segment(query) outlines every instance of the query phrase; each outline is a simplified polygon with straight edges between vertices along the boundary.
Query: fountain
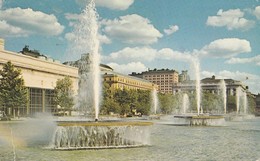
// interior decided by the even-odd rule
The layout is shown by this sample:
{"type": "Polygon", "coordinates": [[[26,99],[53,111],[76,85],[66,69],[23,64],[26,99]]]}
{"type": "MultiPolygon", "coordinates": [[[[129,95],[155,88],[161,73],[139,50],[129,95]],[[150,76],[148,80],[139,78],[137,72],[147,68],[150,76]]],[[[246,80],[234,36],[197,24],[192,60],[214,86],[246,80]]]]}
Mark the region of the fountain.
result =
{"type": "Polygon", "coordinates": [[[100,121],[98,122],[59,122],[54,136],[51,144],[52,148],[59,150],[87,149],[118,148],[124,148],[145,146],[150,144],[149,137],[150,139],[149,132],[149,126],[153,124],[149,122],[125,122],[121,121],[119,122],[111,121],[113,122],[105,121],[100,121]]]}
{"type": "Polygon", "coordinates": [[[192,64],[195,70],[195,74],[196,82],[195,86],[196,88],[196,93],[197,111],[198,115],[200,115],[201,103],[201,92],[200,77],[200,65],[198,57],[194,57],[196,58],[192,59],[192,64]]]}
{"type": "MultiPolygon", "coordinates": [[[[199,126],[222,126],[225,124],[225,120],[223,116],[219,115],[205,114],[203,113],[203,109],[201,105],[201,92],[200,73],[200,67],[199,58],[196,56],[195,56],[191,59],[190,59],[192,66],[195,71],[195,83],[196,99],[197,115],[191,114],[188,115],[184,113],[181,115],[175,115],[172,123],[171,124],[176,125],[180,125],[199,126]]],[[[185,107],[183,107],[184,108],[185,110],[185,107]]],[[[183,105],[184,106],[184,102],[183,105]]]]}
{"type": "Polygon", "coordinates": [[[185,93],[183,94],[182,103],[182,113],[185,115],[186,114],[188,109],[189,109],[190,105],[189,98],[187,94],[185,93]]]}
{"type": "Polygon", "coordinates": [[[220,87],[222,92],[223,104],[224,110],[224,114],[226,114],[226,105],[227,101],[226,86],[225,81],[223,78],[220,83],[220,87]]]}
{"type": "Polygon", "coordinates": [[[101,93],[101,77],[99,65],[100,63],[99,45],[98,32],[98,24],[97,20],[99,16],[96,11],[95,6],[94,0],[91,0],[86,6],[86,7],[79,16],[78,23],[75,23],[73,33],[75,37],[75,41],[71,45],[71,50],[73,54],[78,55],[84,53],[83,58],[79,65],[80,73],[80,82],[78,104],[77,106],[83,108],[88,112],[93,110],[87,108],[94,108],[95,118],[97,121],[98,117],[101,93]],[[88,55],[85,53],[89,53],[88,55]]]}
{"type": "Polygon", "coordinates": [[[236,90],[236,104],[237,112],[236,110],[237,114],[239,114],[240,110],[240,104],[241,90],[239,86],[236,90]]]}
{"type": "Polygon", "coordinates": [[[254,115],[249,114],[248,109],[248,105],[247,94],[245,90],[244,93],[240,87],[239,86],[236,90],[236,105],[237,111],[236,109],[236,114],[234,114],[230,115],[228,119],[232,121],[242,121],[246,119],[251,119],[255,117],[254,115]]]}
{"type": "Polygon", "coordinates": [[[152,91],[152,110],[151,108],[152,112],[152,113],[156,115],[158,111],[158,107],[159,103],[158,99],[157,90],[154,88],[152,91]]]}
{"type": "Polygon", "coordinates": [[[243,94],[243,100],[244,106],[243,104],[244,108],[244,114],[247,114],[248,112],[248,105],[247,94],[245,91],[243,94]]]}
{"type": "Polygon", "coordinates": [[[99,109],[101,97],[101,82],[100,61],[98,31],[98,22],[97,24],[98,15],[95,8],[94,0],[91,0],[83,11],[79,17],[79,23],[75,25],[75,28],[73,32],[76,38],[73,48],[74,52],[83,53],[90,53],[88,54],[84,54],[79,67],[80,78],[78,98],[78,103],[76,106],[82,110],[84,115],[93,115],[92,111],[94,110],[94,121],[88,118],[82,119],[76,118],[72,119],[58,120],[57,123],[58,126],[54,133],[50,147],[54,149],[61,150],[82,149],[113,148],[132,147],[148,145],[149,143],[149,126],[153,124],[146,122],[130,122],[119,120],[103,120],[99,118],[99,109]]]}

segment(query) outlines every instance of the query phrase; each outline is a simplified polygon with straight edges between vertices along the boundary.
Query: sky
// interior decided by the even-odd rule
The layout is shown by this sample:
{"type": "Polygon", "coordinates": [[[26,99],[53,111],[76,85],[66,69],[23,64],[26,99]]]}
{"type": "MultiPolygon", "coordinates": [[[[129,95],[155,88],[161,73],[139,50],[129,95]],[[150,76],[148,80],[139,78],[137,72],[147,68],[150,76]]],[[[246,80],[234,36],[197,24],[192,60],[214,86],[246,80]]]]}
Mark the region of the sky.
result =
{"type": "MultiPolygon", "coordinates": [[[[109,65],[117,72],[125,74],[129,74],[133,72],[141,72],[150,69],[173,69],[181,73],[182,70],[188,70],[189,75],[194,79],[194,71],[190,61],[197,57],[200,63],[200,74],[201,78],[211,77],[213,74],[218,79],[234,79],[242,82],[249,87],[249,91],[255,94],[260,94],[260,0],[254,0],[138,0],[95,0],[97,14],[98,14],[99,33],[98,37],[100,42],[99,52],[101,55],[101,63],[109,65]]],[[[84,0],[0,0],[0,37],[5,39],[5,49],[10,51],[19,52],[25,45],[29,45],[30,49],[38,50],[43,54],[56,60],[65,61],[76,59],[70,56],[69,44],[73,43],[73,31],[79,17],[89,0],[84,0]]]]}

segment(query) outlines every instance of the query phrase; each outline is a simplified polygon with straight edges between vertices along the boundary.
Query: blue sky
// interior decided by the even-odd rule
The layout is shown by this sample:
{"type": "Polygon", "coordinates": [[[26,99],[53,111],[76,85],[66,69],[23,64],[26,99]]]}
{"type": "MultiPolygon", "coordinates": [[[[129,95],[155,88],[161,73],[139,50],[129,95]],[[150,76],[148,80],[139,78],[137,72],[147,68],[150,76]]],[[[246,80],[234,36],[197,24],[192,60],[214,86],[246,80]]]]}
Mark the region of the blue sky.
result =
{"type": "MultiPolygon", "coordinates": [[[[99,50],[102,56],[102,63],[107,64],[114,68],[118,72],[128,74],[132,72],[139,72],[155,68],[159,69],[164,68],[174,69],[180,72],[183,70],[189,70],[189,74],[193,77],[193,72],[190,61],[192,55],[196,55],[200,58],[201,74],[201,78],[208,77],[214,75],[218,78],[229,78],[242,81],[249,86],[250,91],[256,94],[260,92],[260,16],[260,0],[254,0],[139,0],[95,0],[97,11],[99,15],[99,36],[101,44],[99,50]]],[[[25,45],[29,45],[31,49],[35,49],[48,56],[61,61],[77,59],[69,56],[69,45],[73,39],[73,24],[77,22],[77,18],[84,8],[88,0],[44,0],[40,1],[30,0],[0,0],[0,37],[5,39],[5,49],[16,52],[21,51],[25,45]]]]}

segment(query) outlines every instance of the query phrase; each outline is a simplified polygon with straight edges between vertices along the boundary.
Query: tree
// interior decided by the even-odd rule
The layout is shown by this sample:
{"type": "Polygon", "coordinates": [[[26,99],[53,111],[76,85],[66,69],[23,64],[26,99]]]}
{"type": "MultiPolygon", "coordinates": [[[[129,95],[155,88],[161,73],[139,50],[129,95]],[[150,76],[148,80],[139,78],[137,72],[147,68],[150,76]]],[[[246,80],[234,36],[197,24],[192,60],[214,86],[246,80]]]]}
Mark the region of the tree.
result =
{"type": "Polygon", "coordinates": [[[103,85],[103,99],[101,107],[101,113],[104,114],[109,114],[111,112],[115,113],[119,113],[120,111],[120,107],[118,103],[116,101],[115,103],[114,97],[114,93],[110,88],[109,84],[108,84],[104,82],[103,85]]]}
{"type": "Polygon", "coordinates": [[[202,105],[203,112],[207,113],[208,112],[219,113],[223,113],[224,109],[223,100],[222,101],[222,96],[217,94],[214,94],[210,92],[203,91],[202,94],[201,107],[202,105]]]}
{"type": "Polygon", "coordinates": [[[171,114],[173,112],[173,108],[177,106],[177,104],[176,100],[174,96],[170,94],[165,94],[159,93],[158,97],[159,99],[160,104],[161,112],[165,114],[171,114]]]}
{"type": "Polygon", "coordinates": [[[256,111],[255,112],[256,108],[256,103],[255,99],[251,96],[248,96],[248,112],[251,113],[255,113],[256,111]]]}
{"type": "Polygon", "coordinates": [[[150,92],[149,90],[145,90],[121,89],[117,89],[111,90],[111,88],[108,83],[104,83],[103,88],[103,97],[102,108],[101,113],[105,114],[109,114],[111,112],[118,113],[122,115],[127,115],[129,116],[137,114],[141,114],[145,115],[149,114],[151,106],[150,96],[150,92]]]}
{"type": "Polygon", "coordinates": [[[71,110],[74,104],[72,85],[72,81],[67,75],[66,77],[62,79],[58,79],[56,83],[56,86],[54,90],[54,101],[57,106],[59,106],[64,109],[64,115],[66,110],[70,110],[69,111],[71,114],[71,110]]]}
{"type": "Polygon", "coordinates": [[[135,103],[137,113],[141,113],[143,115],[148,115],[150,113],[151,109],[151,91],[147,90],[138,90],[136,91],[137,93],[137,97],[138,97],[135,103]]]}
{"type": "Polygon", "coordinates": [[[122,89],[117,89],[115,92],[114,97],[115,101],[119,104],[121,108],[120,109],[120,114],[123,115],[127,114],[131,112],[130,105],[132,103],[131,101],[129,92],[125,89],[121,90],[122,89]]]}
{"type": "Polygon", "coordinates": [[[3,65],[3,69],[1,70],[0,71],[0,99],[2,103],[1,103],[4,107],[5,112],[9,115],[12,115],[14,118],[16,113],[19,113],[19,108],[20,106],[24,106],[26,105],[28,100],[27,97],[27,90],[25,86],[24,85],[24,81],[21,75],[21,70],[19,69],[15,69],[14,65],[9,61],[7,63],[3,65]],[[9,113],[8,109],[11,109],[11,113],[9,113]]]}

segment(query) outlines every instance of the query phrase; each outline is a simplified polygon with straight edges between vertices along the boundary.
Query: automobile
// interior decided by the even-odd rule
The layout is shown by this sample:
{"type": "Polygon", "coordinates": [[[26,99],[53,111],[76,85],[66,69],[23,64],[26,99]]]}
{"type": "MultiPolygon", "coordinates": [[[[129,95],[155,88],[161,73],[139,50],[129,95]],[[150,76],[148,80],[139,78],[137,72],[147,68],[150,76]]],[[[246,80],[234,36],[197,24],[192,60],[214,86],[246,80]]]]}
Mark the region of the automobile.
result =
{"type": "Polygon", "coordinates": [[[11,120],[5,113],[4,111],[0,111],[0,121],[7,121],[11,120]]]}

